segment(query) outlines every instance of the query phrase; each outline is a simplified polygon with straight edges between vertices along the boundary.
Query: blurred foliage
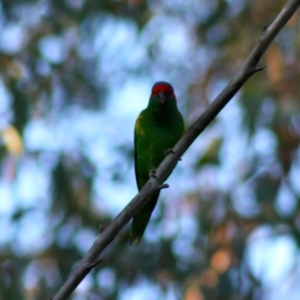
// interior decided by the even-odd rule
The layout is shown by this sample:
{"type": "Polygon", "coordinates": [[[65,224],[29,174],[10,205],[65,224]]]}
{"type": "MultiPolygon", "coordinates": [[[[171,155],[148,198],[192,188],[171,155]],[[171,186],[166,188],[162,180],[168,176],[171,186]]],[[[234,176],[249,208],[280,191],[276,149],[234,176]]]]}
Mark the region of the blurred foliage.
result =
{"type": "MultiPolygon", "coordinates": [[[[168,74],[168,79],[181,93],[178,98],[184,99],[182,105],[187,123],[191,122],[208,104],[237,70],[259,37],[264,27],[272,21],[286,1],[230,1],[224,0],[198,1],[158,1],[154,0],[100,1],[87,0],[45,1],[27,0],[17,1],[3,0],[1,5],[0,68],[1,93],[9,99],[7,111],[2,111],[0,152],[1,180],[14,185],[22,165],[36,163],[50,181],[37,205],[27,208],[15,204],[15,210],[10,216],[1,211],[1,231],[14,224],[10,240],[0,241],[0,299],[49,299],[61,285],[90,246],[97,235],[113,217],[103,209],[95,208],[95,186],[100,185],[96,177],[106,171],[100,166],[94,166],[89,152],[81,140],[70,148],[66,140],[64,149],[27,149],[26,130],[34,120],[47,120],[48,124],[54,122],[71,108],[89,112],[97,110],[105,111],[109,92],[117,87],[121,89],[129,78],[146,78],[152,81],[162,74],[168,74]],[[32,232],[21,232],[28,222],[45,232],[42,239],[32,244],[29,250],[22,248],[22,240],[30,238],[32,232]],[[184,30],[185,38],[171,47],[177,28],[184,30]],[[133,38],[118,32],[120,26],[129,31],[133,38]],[[113,37],[118,35],[121,42],[116,42],[113,37]]],[[[172,292],[176,299],[194,300],[211,299],[264,299],[268,293],[261,280],[248,265],[247,248],[253,234],[257,229],[267,226],[273,230],[275,236],[288,233],[299,247],[300,188],[296,179],[299,175],[300,95],[299,48],[299,17],[294,15],[267,52],[262,63],[267,69],[249,80],[234,101],[239,113],[233,118],[217,120],[204,132],[201,149],[191,159],[189,181],[195,183],[170,204],[162,204],[158,215],[154,216],[148,231],[163,231],[171,222],[176,229],[154,240],[145,239],[139,247],[129,247],[127,242],[128,230],[124,230],[105,252],[103,262],[88,275],[88,288],[74,294],[84,299],[120,299],[126,289],[146,282],[159,288],[163,295],[172,292]],[[238,153],[232,152],[231,147],[235,142],[238,153]],[[186,223],[191,224],[185,229],[179,224],[186,223]],[[226,187],[220,178],[226,179],[226,187]]],[[[127,163],[123,168],[117,160],[111,170],[111,179],[116,183],[126,181],[126,173],[132,161],[132,145],[123,145],[115,135],[114,151],[127,163]]],[[[41,189],[39,179],[35,178],[31,186],[41,189]]],[[[229,112],[226,107],[222,114],[229,112]]]]}

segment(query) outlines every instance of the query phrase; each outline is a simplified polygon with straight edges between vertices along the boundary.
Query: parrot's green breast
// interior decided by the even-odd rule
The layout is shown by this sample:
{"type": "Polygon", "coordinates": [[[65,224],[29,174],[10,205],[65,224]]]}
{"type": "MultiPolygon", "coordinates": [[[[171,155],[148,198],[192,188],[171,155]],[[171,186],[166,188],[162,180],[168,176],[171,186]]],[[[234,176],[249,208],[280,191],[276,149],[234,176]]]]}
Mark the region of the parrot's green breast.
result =
{"type": "Polygon", "coordinates": [[[140,190],[148,180],[150,171],[157,168],[165,157],[166,151],[172,148],[183,134],[184,128],[182,118],[179,112],[172,119],[167,122],[163,119],[156,119],[156,116],[151,115],[151,111],[144,110],[139,116],[136,123],[135,132],[135,150],[136,155],[135,159],[137,180],[138,187],[140,190]]]}

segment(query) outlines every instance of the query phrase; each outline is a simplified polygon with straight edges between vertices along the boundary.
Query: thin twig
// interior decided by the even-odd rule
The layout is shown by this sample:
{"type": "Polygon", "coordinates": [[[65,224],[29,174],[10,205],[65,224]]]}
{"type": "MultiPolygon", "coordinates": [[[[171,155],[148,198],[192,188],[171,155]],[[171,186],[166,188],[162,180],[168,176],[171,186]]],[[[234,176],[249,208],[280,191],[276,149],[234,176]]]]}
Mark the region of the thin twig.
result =
{"type": "Polygon", "coordinates": [[[107,246],[145,203],[157,190],[165,187],[162,183],[163,179],[167,176],[174,167],[176,163],[199,135],[217,115],[250,77],[263,68],[257,66],[257,64],[274,38],[298,8],[300,4],[300,0],[289,0],[270,26],[265,28],[259,40],[253,49],[236,75],[232,80],[209,106],[206,110],[185,133],[172,150],[172,155],[167,155],[156,171],[155,177],[151,177],[144,187],[107,227],[97,238],[88,252],[53,298],[53,300],[64,300],[68,298],[78,285],[82,281],[89,271],[97,262],[98,257],[107,246]]]}
{"type": "Polygon", "coordinates": [[[165,184],[160,185],[156,188],[159,190],[169,188],[169,185],[165,183],[165,184]]]}

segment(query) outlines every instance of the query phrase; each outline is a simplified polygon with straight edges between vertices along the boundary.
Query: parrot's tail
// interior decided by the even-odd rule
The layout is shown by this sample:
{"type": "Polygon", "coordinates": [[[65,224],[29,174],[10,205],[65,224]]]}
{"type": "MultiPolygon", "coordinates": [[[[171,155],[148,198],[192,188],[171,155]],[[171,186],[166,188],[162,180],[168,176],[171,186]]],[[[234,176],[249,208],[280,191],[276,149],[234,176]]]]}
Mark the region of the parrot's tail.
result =
{"type": "Polygon", "coordinates": [[[151,216],[152,213],[156,205],[159,196],[159,192],[153,195],[138,212],[133,218],[130,235],[129,242],[130,244],[134,244],[138,245],[144,233],[151,216]]]}

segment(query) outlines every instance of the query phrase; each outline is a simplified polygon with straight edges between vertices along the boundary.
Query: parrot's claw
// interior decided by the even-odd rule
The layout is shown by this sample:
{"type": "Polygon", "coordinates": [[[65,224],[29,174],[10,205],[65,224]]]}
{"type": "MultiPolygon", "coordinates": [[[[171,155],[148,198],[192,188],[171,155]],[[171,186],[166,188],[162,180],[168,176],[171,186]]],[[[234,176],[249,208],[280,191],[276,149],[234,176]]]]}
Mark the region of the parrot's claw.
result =
{"type": "Polygon", "coordinates": [[[153,178],[157,179],[156,172],[156,170],[155,169],[151,169],[149,175],[149,177],[153,177],[153,178]]]}
{"type": "Polygon", "coordinates": [[[167,155],[172,153],[172,154],[176,153],[172,150],[174,149],[169,149],[165,151],[164,152],[166,157],[167,155]]]}
{"type": "MultiPolygon", "coordinates": [[[[173,153],[171,154],[175,154],[176,153],[172,150],[174,149],[169,149],[164,152],[166,157],[167,155],[173,153]]],[[[183,159],[179,158],[179,162],[180,161],[183,159]]]]}

